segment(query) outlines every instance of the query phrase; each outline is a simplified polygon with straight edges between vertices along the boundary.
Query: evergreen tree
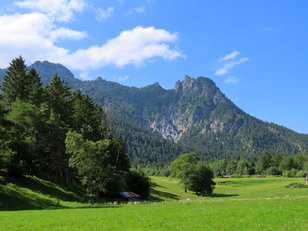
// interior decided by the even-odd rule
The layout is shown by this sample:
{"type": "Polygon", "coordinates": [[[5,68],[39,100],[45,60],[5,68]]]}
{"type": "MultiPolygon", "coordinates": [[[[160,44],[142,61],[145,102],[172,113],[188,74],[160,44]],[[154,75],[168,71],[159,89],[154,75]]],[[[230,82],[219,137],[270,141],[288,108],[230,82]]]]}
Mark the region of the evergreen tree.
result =
{"type": "Polygon", "coordinates": [[[29,92],[27,86],[28,86],[28,82],[26,76],[26,67],[25,62],[21,56],[17,58],[16,58],[11,61],[10,66],[9,66],[5,76],[3,78],[2,85],[3,99],[4,103],[8,106],[18,98],[24,100],[29,96],[29,92]]]}
{"type": "Polygon", "coordinates": [[[41,167],[41,164],[47,163],[44,158],[46,150],[45,150],[48,140],[44,139],[43,135],[46,134],[46,125],[45,127],[46,118],[40,109],[36,106],[28,102],[25,102],[19,99],[15,100],[11,105],[10,111],[7,116],[8,120],[12,122],[22,137],[18,142],[23,146],[23,150],[18,150],[20,161],[24,162],[25,171],[29,173],[37,173],[41,167]]]}
{"type": "Polygon", "coordinates": [[[55,74],[48,85],[47,85],[45,89],[46,99],[48,107],[49,113],[50,114],[52,109],[56,114],[60,115],[60,120],[65,122],[66,124],[70,124],[72,120],[71,118],[73,113],[73,111],[71,105],[71,93],[70,88],[67,83],[63,80],[56,74],[55,74]]]}
{"type": "Polygon", "coordinates": [[[29,92],[29,96],[28,97],[31,103],[32,103],[37,106],[39,106],[43,101],[43,89],[41,79],[34,68],[30,68],[26,76],[27,82],[28,82],[27,87],[28,87],[27,92],[29,92]]]}

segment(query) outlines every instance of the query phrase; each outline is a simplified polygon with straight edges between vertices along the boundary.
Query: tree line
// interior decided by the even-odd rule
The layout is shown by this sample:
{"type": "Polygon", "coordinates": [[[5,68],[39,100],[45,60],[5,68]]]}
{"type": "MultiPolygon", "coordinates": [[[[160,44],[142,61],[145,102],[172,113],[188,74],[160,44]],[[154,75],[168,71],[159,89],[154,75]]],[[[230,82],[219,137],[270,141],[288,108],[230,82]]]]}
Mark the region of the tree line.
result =
{"type": "MultiPolygon", "coordinates": [[[[132,178],[141,179],[147,182],[148,178],[142,173],[130,170],[130,163],[126,151],[126,145],[120,135],[112,135],[106,125],[106,115],[100,106],[94,103],[88,95],[83,95],[81,91],[72,91],[68,85],[56,73],[47,86],[43,87],[40,77],[34,68],[28,69],[21,56],[12,60],[3,79],[1,87],[0,104],[0,169],[4,170],[13,175],[29,174],[50,179],[56,182],[68,184],[74,181],[78,182],[85,187],[89,196],[96,198],[100,196],[114,196],[122,190],[129,190],[135,186],[130,183],[132,178]]],[[[144,196],[148,196],[149,186],[141,192],[144,196]]]]}
{"type": "Polygon", "coordinates": [[[308,171],[308,156],[303,155],[299,154],[294,156],[283,156],[279,153],[275,152],[266,152],[259,156],[256,160],[252,159],[231,160],[223,159],[214,161],[209,163],[210,168],[212,169],[215,177],[219,177],[223,175],[252,175],[256,174],[261,175],[272,175],[290,177],[303,177],[307,175],[308,171]]]}

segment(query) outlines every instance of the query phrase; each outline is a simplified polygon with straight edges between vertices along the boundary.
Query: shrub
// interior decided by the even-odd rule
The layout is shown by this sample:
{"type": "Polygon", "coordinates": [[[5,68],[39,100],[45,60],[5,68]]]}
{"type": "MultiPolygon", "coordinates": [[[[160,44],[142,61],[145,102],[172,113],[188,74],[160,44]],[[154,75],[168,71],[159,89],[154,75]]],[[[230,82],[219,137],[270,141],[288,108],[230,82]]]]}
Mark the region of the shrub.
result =
{"type": "Polygon", "coordinates": [[[281,175],[281,171],[280,171],[275,167],[272,167],[268,168],[267,171],[266,169],[264,173],[266,174],[264,175],[281,175]]]}
{"type": "Polygon", "coordinates": [[[307,173],[308,175],[307,171],[306,171],[301,170],[297,172],[296,177],[303,178],[301,177],[306,177],[307,173]]]}
{"type": "Polygon", "coordinates": [[[297,174],[297,170],[296,169],[292,169],[288,171],[288,170],[283,171],[283,177],[296,177],[297,174]]]}
{"type": "Polygon", "coordinates": [[[305,185],[300,183],[292,183],[286,186],[288,188],[308,188],[308,186],[305,185]]]}
{"type": "Polygon", "coordinates": [[[127,187],[127,190],[138,194],[143,198],[148,198],[148,197],[150,193],[150,189],[151,183],[149,177],[146,176],[143,172],[135,170],[131,170],[125,174],[125,183],[127,187]]]}
{"type": "Polygon", "coordinates": [[[243,178],[243,176],[238,174],[234,174],[230,177],[233,178],[243,178]]]}

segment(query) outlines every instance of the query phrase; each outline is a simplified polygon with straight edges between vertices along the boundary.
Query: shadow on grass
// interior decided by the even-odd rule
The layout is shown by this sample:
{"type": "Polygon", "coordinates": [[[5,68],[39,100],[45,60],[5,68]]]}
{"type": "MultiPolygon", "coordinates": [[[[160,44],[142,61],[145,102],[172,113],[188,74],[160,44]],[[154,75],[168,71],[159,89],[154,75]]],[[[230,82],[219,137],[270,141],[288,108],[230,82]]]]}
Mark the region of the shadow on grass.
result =
{"type": "Polygon", "coordinates": [[[166,188],[166,187],[160,185],[154,182],[151,182],[151,187],[155,187],[166,188]]]}
{"type": "Polygon", "coordinates": [[[159,191],[157,190],[153,189],[152,188],[151,193],[152,194],[149,199],[150,201],[154,201],[158,202],[165,201],[165,199],[162,199],[159,197],[166,198],[174,200],[179,200],[179,197],[176,195],[171,193],[159,191]]]}
{"type": "Polygon", "coordinates": [[[30,194],[18,192],[14,190],[5,190],[4,192],[0,192],[0,211],[19,210],[24,210],[45,209],[51,209],[62,208],[66,208],[65,206],[61,206],[59,202],[55,200],[49,199],[40,198],[30,194]]]}
{"type": "Polygon", "coordinates": [[[35,177],[27,176],[10,176],[7,172],[0,171],[0,210],[22,210],[41,209],[45,209],[68,208],[65,206],[61,205],[60,201],[81,201],[82,199],[80,192],[78,187],[74,188],[74,192],[70,191],[67,187],[58,185],[49,181],[40,179],[35,177]]]}
{"type": "Polygon", "coordinates": [[[232,197],[239,196],[239,194],[226,194],[218,193],[214,193],[208,196],[211,197],[215,197],[213,198],[218,197],[232,197]]]}
{"type": "Polygon", "coordinates": [[[57,185],[57,184],[47,180],[40,179],[35,177],[27,176],[17,176],[19,177],[14,176],[14,177],[2,172],[1,174],[4,178],[4,180],[1,184],[11,184],[15,185],[20,188],[27,188],[34,192],[65,201],[81,201],[82,199],[82,190],[80,187],[76,187],[61,185],[57,185]]]}

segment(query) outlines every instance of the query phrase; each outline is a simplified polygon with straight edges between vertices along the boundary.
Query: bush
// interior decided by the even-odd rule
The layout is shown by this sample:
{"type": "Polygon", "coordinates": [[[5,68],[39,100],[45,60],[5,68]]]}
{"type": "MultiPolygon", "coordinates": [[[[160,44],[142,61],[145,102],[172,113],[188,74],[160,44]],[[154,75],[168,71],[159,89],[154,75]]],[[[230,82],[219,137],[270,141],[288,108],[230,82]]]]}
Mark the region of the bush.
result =
{"type": "Polygon", "coordinates": [[[148,198],[150,191],[151,183],[149,177],[146,176],[143,172],[135,170],[130,170],[125,176],[125,183],[127,187],[127,190],[138,194],[143,198],[148,198]]]}
{"type": "Polygon", "coordinates": [[[286,186],[288,188],[308,188],[308,186],[300,183],[292,183],[286,186]]]}
{"type": "Polygon", "coordinates": [[[281,171],[280,171],[275,167],[272,167],[268,168],[267,171],[266,169],[264,173],[266,174],[264,175],[281,175],[281,171]]]}
{"type": "Polygon", "coordinates": [[[301,170],[297,172],[296,177],[303,178],[301,177],[306,177],[308,173],[306,172],[308,171],[306,171],[301,170]]]}
{"type": "Polygon", "coordinates": [[[233,178],[243,178],[243,176],[238,174],[234,174],[230,177],[233,178]]]}
{"type": "Polygon", "coordinates": [[[284,169],[282,176],[285,177],[291,177],[290,172],[291,171],[285,170],[284,169]]]}
{"type": "Polygon", "coordinates": [[[289,171],[285,170],[284,172],[283,170],[283,177],[296,177],[297,173],[297,170],[296,169],[292,169],[289,171]]]}

